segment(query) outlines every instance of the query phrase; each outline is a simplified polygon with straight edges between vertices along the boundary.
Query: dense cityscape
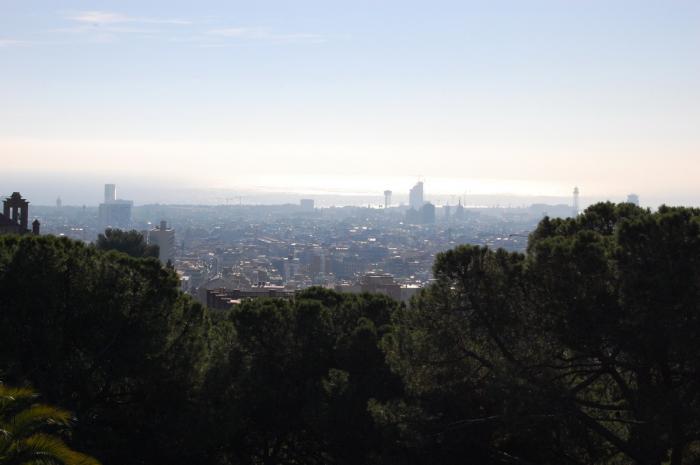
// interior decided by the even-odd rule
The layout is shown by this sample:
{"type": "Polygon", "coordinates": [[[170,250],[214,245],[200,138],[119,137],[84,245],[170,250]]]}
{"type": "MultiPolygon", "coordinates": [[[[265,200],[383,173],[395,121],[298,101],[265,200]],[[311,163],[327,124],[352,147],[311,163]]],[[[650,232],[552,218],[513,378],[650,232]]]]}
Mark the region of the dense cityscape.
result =
{"type": "Polygon", "coordinates": [[[432,279],[432,268],[436,254],[462,244],[473,244],[524,252],[528,235],[543,216],[570,217],[578,207],[578,192],[570,205],[535,205],[525,208],[472,207],[463,205],[461,197],[455,205],[435,206],[424,198],[424,182],[417,182],[409,193],[409,205],[392,203],[392,191],[384,191],[384,204],[373,207],[343,207],[315,208],[314,199],[302,198],[298,204],[274,205],[229,205],[207,206],[150,205],[134,206],[134,201],[117,198],[117,185],[105,184],[104,201],[97,207],[63,205],[59,197],[55,206],[32,206],[31,216],[39,221],[42,233],[66,237],[85,242],[93,242],[107,229],[137,230],[146,242],[158,246],[160,261],[173,265],[181,279],[182,290],[194,296],[202,303],[216,309],[228,308],[244,297],[274,296],[291,297],[297,291],[313,286],[351,292],[378,292],[406,302],[432,279]]]}

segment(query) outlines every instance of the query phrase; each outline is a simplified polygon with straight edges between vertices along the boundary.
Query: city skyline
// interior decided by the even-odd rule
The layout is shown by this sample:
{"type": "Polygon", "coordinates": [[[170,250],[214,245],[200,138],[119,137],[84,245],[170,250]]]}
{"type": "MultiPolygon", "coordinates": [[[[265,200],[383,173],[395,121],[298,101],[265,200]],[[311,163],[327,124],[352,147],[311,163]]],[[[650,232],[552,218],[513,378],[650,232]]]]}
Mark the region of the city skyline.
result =
{"type": "MultiPolygon", "coordinates": [[[[221,205],[232,206],[239,205],[254,206],[294,204],[307,198],[321,208],[351,206],[358,207],[385,208],[386,194],[389,193],[391,207],[420,209],[422,203],[432,203],[437,207],[462,205],[477,208],[522,208],[534,205],[572,205],[580,201],[572,199],[571,195],[529,195],[521,193],[488,194],[482,191],[465,189],[458,193],[460,184],[441,184],[452,188],[441,190],[428,181],[428,193],[423,191],[425,184],[423,180],[417,181],[408,189],[379,192],[372,190],[363,192],[347,191],[342,188],[328,191],[309,189],[299,191],[280,189],[201,189],[161,184],[146,186],[131,181],[117,187],[114,183],[101,184],[96,180],[92,179],[85,183],[63,184],[53,184],[43,179],[17,179],[3,184],[0,175],[0,185],[22,185],[37,206],[98,206],[102,209],[106,204],[129,205],[169,204],[174,205],[221,205]],[[123,193],[135,200],[121,199],[123,193]],[[414,192],[421,192],[415,199],[414,192]]],[[[623,196],[596,197],[585,195],[580,204],[582,209],[599,202],[630,202],[643,206],[653,208],[670,203],[662,199],[645,197],[631,191],[623,196]]],[[[0,197],[10,196],[4,192],[0,189],[0,197]]]]}
{"type": "Polygon", "coordinates": [[[644,202],[700,204],[697,124],[700,120],[700,73],[699,32],[700,7],[697,3],[615,2],[507,1],[485,5],[474,2],[365,2],[328,5],[322,1],[274,2],[262,8],[235,2],[212,1],[187,5],[153,1],[62,2],[60,8],[49,1],[14,2],[0,18],[0,97],[0,150],[4,161],[0,190],[11,190],[11,180],[29,175],[123,183],[136,176],[142,184],[175,184],[183,187],[302,192],[341,189],[343,194],[406,190],[404,185],[425,177],[439,194],[569,196],[572,186],[581,185],[583,198],[623,198],[638,191],[644,202]]]}

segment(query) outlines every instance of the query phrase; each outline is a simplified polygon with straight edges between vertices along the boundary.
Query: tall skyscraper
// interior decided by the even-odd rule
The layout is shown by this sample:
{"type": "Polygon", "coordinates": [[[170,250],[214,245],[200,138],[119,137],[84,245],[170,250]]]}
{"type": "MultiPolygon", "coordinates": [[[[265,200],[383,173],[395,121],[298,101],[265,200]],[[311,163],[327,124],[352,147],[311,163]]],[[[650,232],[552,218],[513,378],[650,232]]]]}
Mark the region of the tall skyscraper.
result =
{"type": "Polygon", "coordinates": [[[577,217],[579,214],[579,196],[580,192],[578,187],[575,187],[573,193],[573,217],[577,217]]]}
{"type": "Polygon", "coordinates": [[[631,203],[637,206],[639,206],[639,196],[636,194],[632,193],[628,195],[627,200],[628,203],[631,203]]]}
{"type": "Polygon", "coordinates": [[[389,205],[391,205],[392,197],[392,191],[390,190],[385,190],[384,193],[384,208],[388,208],[389,205]]]}
{"type": "Polygon", "coordinates": [[[419,181],[410,189],[409,194],[409,205],[411,209],[419,210],[423,207],[424,201],[423,182],[419,181]]]}
{"type": "Polygon", "coordinates": [[[131,214],[133,202],[128,200],[116,199],[116,184],[106,184],[104,192],[105,196],[105,202],[99,205],[99,219],[100,227],[104,229],[108,228],[127,229],[131,228],[131,214]]]}
{"type": "Polygon", "coordinates": [[[116,185],[114,184],[105,184],[104,189],[104,203],[109,203],[113,202],[117,200],[116,195],[116,185]]]}
{"type": "Polygon", "coordinates": [[[159,226],[149,231],[148,238],[149,244],[158,245],[159,249],[159,260],[164,264],[169,261],[173,264],[175,253],[175,232],[173,228],[168,229],[166,221],[161,221],[159,226]]]}

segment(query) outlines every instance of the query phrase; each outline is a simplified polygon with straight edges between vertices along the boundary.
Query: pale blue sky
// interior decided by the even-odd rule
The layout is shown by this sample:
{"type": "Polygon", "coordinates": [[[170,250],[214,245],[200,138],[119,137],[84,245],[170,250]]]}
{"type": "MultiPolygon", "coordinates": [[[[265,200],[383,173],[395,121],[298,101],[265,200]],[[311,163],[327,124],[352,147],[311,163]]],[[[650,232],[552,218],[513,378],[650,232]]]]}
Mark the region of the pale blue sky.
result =
{"type": "Polygon", "coordinates": [[[537,0],[485,1],[175,1],[63,1],[3,0],[0,4],[0,153],[6,172],[78,173],[122,179],[138,172],[139,177],[173,178],[192,186],[345,187],[360,191],[389,187],[401,191],[419,175],[432,182],[433,191],[475,191],[566,195],[575,183],[593,195],[615,195],[635,191],[652,196],[700,196],[700,1],[537,0]]]}

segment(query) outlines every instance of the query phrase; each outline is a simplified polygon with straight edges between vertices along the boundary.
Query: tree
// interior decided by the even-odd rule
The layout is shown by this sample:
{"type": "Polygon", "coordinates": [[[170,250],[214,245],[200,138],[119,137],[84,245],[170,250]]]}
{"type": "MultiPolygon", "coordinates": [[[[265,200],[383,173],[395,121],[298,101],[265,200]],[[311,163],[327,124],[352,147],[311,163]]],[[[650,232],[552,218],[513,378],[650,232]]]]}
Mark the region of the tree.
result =
{"type": "Polygon", "coordinates": [[[391,313],[400,305],[385,296],[357,296],[313,288],[298,294],[294,300],[260,299],[245,301],[229,313],[228,347],[226,357],[211,366],[204,395],[208,401],[207,415],[219,426],[215,442],[223,445],[220,460],[246,464],[342,464],[371,463],[375,456],[384,453],[381,437],[368,410],[372,397],[384,401],[401,394],[400,380],[390,371],[379,345],[382,336],[388,331],[391,313]]]}
{"type": "Polygon", "coordinates": [[[629,204],[597,204],[575,219],[543,220],[531,237],[527,256],[465,245],[437,257],[435,268],[437,283],[419,297],[410,310],[398,312],[394,332],[384,340],[393,367],[401,373],[409,391],[409,416],[396,406],[385,405],[385,418],[417,434],[436,433],[427,443],[427,448],[441,440],[451,452],[466,454],[482,453],[493,462],[503,460],[515,463],[635,463],[640,465],[685,464],[700,440],[700,346],[696,343],[700,328],[700,212],[694,209],[662,207],[654,213],[629,204]]]}
{"type": "Polygon", "coordinates": [[[96,244],[97,249],[105,251],[114,250],[136,258],[145,258],[149,257],[158,258],[159,254],[159,246],[146,244],[143,235],[136,230],[126,231],[111,228],[105,230],[104,234],[99,234],[96,244]]]}
{"type": "Polygon", "coordinates": [[[47,405],[34,403],[36,395],[33,390],[26,388],[12,388],[0,383],[0,465],[99,465],[98,461],[74,450],[67,446],[60,437],[52,434],[57,430],[70,428],[72,418],[69,412],[47,405]]]}
{"type": "Polygon", "coordinates": [[[581,423],[604,439],[616,450],[636,463],[653,465],[667,461],[673,465],[680,465],[700,439],[700,348],[695,341],[700,328],[700,211],[695,209],[662,207],[655,214],[629,205],[600,204],[593,207],[566,233],[543,234],[531,246],[532,272],[543,279],[537,289],[541,310],[557,323],[556,342],[569,351],[557,367],[559,372],[577,370],[567,378],[571,392],[567,407],[578,417],[581,423]]]}
{"type": "Polygon", "coordinates": [[[123,254],[109,253],[64,238],[19,236],[0,236],[0,337],[3,347],[0,353],[0,371],[8,382],[15,385],[32,384],[51,403],[64,406],[74,412],[79,420],[73,432],[73,440],[80,448],[110,464],[173,463],[199,462],[201,450],[196,442],[205,431],[191,429],[197,415],[198,391],[207,369],[211,323],[205,309],[180,292],[177,274],[151,259],[136,259],[123,254]]]}

